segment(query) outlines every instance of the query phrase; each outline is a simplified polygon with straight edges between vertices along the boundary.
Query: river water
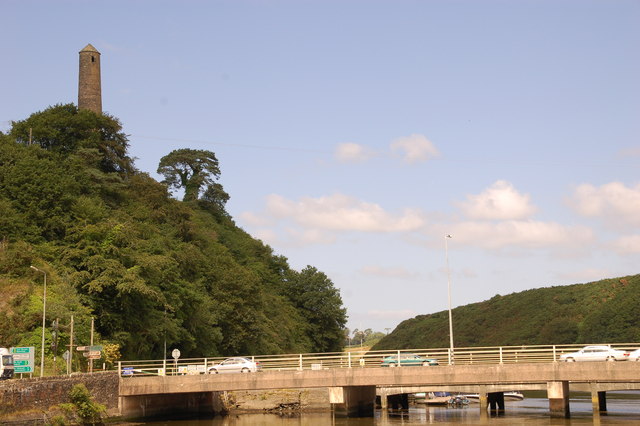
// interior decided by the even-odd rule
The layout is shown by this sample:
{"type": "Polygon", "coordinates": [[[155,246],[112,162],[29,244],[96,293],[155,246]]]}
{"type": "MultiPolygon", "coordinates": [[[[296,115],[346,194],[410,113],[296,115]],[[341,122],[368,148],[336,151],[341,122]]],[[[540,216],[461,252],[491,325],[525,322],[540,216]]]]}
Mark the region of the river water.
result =
{"type": "Polygon", "coordinates": [[[582,425],[592,424],[601,425],[640,424],[640,392],[607,392],[608,413],[600,416],[593,417],[590,393],[570,394],[571,419],[553,419],[549,417],[547,399],[540,397],[530,397],[525,393],[526,398],[521,401],[507,402],[505,412],[499,415],[491,415],[481,416],[478,404],[473,404],[460,408],[439,407],[421,405],[413,405],[407,410],[391,410],[386,413],[376,409],[375,417],[356,419],[334,418],[331,413],[309,413],[280,415],[276,414],[242,414],[216,417],[211,419],[189,420],[171,420],[137,423],[146,426],[307,426],[324,425],[347,426],[384,426],[436,424],[441,425],[472,425],[476,424],[505,426],[506,425],[582,425]]]}

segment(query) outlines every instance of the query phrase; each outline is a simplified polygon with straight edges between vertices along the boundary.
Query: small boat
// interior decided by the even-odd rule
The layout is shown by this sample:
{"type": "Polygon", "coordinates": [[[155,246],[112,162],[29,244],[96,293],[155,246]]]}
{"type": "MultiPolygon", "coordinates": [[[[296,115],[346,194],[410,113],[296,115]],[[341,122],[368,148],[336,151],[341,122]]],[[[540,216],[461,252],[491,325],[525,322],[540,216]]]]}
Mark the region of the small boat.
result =
{"type": "Polygon", "coordinates": [[[415,400],[416,403],[423,403],[429,405],[447,405],[449,400],[452,395],[448,392],[431,392],[427,393],[419,393],[415,394],[416,399],[415,400]]]}
{"type": "MultiPolygon", "coordinates": [[[[520,401],[524,399],[524,395],[522,393],[515,391],[513,391],[503,392],[504,396],[504,401],[520,401]]],[[[464,396],[469,400],[472,402],[478,403],[479,401],[479,394],[465,394],[464,396]]]]}
{"type": "Polygon", "coordinates": [[[450,406],[459,407],[467,405],[471,402],[464,396],[466,395],[453,395],[455,396],[451,396],[447,403],[450,406]]]}

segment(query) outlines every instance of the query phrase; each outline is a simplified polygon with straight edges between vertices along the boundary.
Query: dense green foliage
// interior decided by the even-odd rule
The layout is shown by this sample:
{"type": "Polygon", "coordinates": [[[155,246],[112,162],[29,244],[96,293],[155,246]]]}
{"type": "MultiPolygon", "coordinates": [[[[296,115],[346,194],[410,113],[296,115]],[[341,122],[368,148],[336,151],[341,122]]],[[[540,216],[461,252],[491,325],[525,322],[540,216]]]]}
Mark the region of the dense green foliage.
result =
{"type": "MultiPolygon", "coordinates": [[[[640,341],[640,275],[602,280],[594,283],[534,289],[503,296],[498,295],[486,301],[455,308],[452,313],[454,331],[454,345],[458,347],[477,346],[552,344],[636,342],[640,341]]],[[[403,322],[390,334],[381,340],[373,349],[449,347],[448,310],[428,315],[421,315],[403,322]]]]}
{"type": "Polygon", "coordinates": [[[103,418],[106,413],[106,406],[95,402],[92,396],[84,384],[76,384],[69,392],[70,403],[60,404],[60,407],[65,415],[54,417],[50,423],[64,425],[68,424],[97,425],[103,424],[103,418]]]}
{"type": "MultiPolygon", "coordinates": [[[[61,326],[59,349],[68,345],[70,316],[74,315],[76,344],[87,344],[91,317],[96,318],[97,342],[117,344],[124,358],[162,358],[166,341],[167,351],[179,347],[183,357],[245,354],[324,351],[340,347],[346,316],[339,293],[325,275],[310,266],[300,273],[289,268],[287,260],[237,227],[224,208],[228,196],[219,183],[209,182],[200,199],[181,202],[170,197],[167,186],[136,170],[126,151],[128,141],[116,119],[76,109],[74,105],[57,105],[14,124],[9,135],[0,134],[0,267],[0,341],[2,346],[40,346],[43,275],[29,268],[32,264],[47,272],[47,324],[59,317],[61,326]]],[[[52,330],[46,329],[48,343],[52,330]]]]}

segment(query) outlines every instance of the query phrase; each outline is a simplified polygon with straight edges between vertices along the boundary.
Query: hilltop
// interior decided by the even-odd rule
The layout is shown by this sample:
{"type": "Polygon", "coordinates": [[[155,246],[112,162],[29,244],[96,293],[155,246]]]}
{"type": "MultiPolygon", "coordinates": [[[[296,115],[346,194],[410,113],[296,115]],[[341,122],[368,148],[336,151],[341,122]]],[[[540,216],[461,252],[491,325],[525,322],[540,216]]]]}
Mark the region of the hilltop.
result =
{"type": "MultiPolygon", "coordinates": [[[[502,296],[497,295],[488,300],[455,308],[452,312],[455,346],[494,346],[548,344],[564,344],[602,342],[639,342],[640,336],[640,274],[589,283],[534,289],[502,296]]],[[[392,332],[371,349],[449,347],[448,310],[432,314],[423,315],[404,321],[392,332]]]]}
{"type": "Polygon", "coordinates": [[[57,355],[59,361],[70,340],[70,319],[74,317],[74,344],[88,345],[91,319],[95,317],[95,343],[111,348],[102,360],[108,363],[119,357],[141,359],[162,359],[173,348],[180,348],[183,357],[275,353],[319,352],[341,350],[346,313],[340,294],[326,275],[311,265],[299,272],[289,267],[287,259],[239,228],[224,208],[230,196],[219,183],[220,168],[214,152],[185,149],[173,151],[162,158],[158,170],[166,179],[161,183],[135,168],[134,160],[127,155],[128,139],[117,119],[106,114],[96,114],[69,104],[50,107],[13,124],[8,134],[0,133],[0,346],[40,346],[44,272],[47,280],[46,331],[46,358],[57,355]],[[174,199],[170,189],[184,190],[184,200],[174,199]],[[51,324],[57,318],[60,322],[57,331],[51,324]]]}

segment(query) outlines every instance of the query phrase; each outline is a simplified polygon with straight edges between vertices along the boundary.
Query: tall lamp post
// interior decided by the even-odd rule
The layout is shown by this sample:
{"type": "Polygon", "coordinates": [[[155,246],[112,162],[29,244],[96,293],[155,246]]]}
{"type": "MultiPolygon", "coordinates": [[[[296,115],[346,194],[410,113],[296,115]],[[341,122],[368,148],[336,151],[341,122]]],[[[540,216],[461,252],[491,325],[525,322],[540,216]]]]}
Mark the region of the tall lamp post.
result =
{"type": "Polygon", "coordinates": [[[448,242],[447,240],[453,237],[448,233],[445,237],[445,253],[447,274],[448,288],[448,300],[449,322],[450,351],[449,359],[449,363],[453,365],[454,354],[453,331],[452,317],[451,296],[451,284],[449,263],[448,256],[448,242]]]}
{"type": "Polygon", "coordinates": [[[31,264],[30,268],[41,273],[43,273],[44,277],[43,303],[42,326],[42,330],[41,353],[41,362],[40,377],[43,377],[44,373],[44,363],[45,341],[45,329],[46,325],[45,321],[46,313],[46,292],[47,276],[46,272],[32,265],[31,264]]]}

